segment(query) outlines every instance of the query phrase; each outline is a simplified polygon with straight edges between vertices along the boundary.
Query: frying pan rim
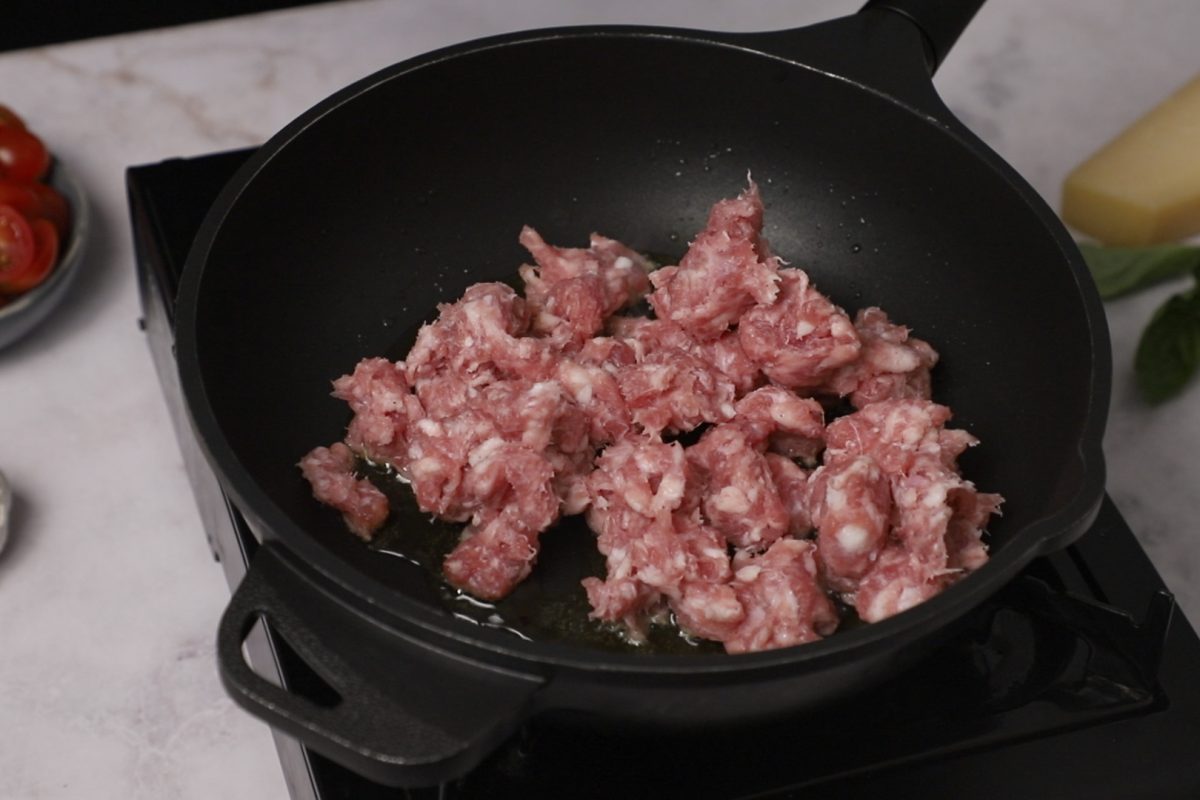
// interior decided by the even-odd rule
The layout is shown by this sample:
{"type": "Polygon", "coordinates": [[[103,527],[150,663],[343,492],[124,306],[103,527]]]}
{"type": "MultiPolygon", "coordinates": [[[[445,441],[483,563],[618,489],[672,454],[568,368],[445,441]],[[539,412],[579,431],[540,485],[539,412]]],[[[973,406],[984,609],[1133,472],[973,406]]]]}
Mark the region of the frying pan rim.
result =
{"type": "MultiPolygon", "coordinates": [[[[1036,556],[1051,548],[1048,542],[1081,533],[1098,509],[1103,495],[1103,456],[1099,442],[1105,423],[1107,399],[1096,387],[1107,389],[1109,366],[1103,357],[1109,346],[1101,305],[1079,256],[1063,245],[1064,232],[1052,225],[1045,226],[1056,239],[1082,295],[1082,309],[1092,341],[1092,392],[1077,454],[1084,478],[1073,498],[1015,533],[1010,543],[979,570],[928,601],[891,618],[801,646],[732,656],[725,654],[672,656],[614,652],[551,641],[528,641],[456,620],[445,612],[385,586],[328,549],[309,530],[297,524],[263,490],[249,469],[243,465],[210,404],[202,373],[199,338],[194,333],[204,275],[212,249],[237,201],[264,168],[307,128],[364,93],[388,81],[402,79],[446,61],[481,54],[500,47],[527,46],[565,38],[667,40],[688,46],[727,49],[809,70],[875,96],[930,124],[996,171],[1037,216],[1044,218],[1049,211],[1018,174],[950,114],[948,120],[853,78],[750,46],[753,37],[783,34],[779,31],[731,34],[683,28],[633,25],[597,25],[548,28],[513,32],[452,45],[386,67],[339,90],[305,111],[262,145],[224,187],[202,222],[185,264],[177,301],[177,362],[189,417],[203,450],[225,486],[250,515],[300,561],[355,598],[370,602],[383,599],[388,614],[434,638],[425,645],[435,649],[447,644],[524,664],[617,673],[669,676],[762,672],[816,662],[832,664],[878,642],[930,627],[943,628],[978,605],[1036,556]]],[[[804,30],[859,18],[852,15],[793,30],[804,30]]]]}

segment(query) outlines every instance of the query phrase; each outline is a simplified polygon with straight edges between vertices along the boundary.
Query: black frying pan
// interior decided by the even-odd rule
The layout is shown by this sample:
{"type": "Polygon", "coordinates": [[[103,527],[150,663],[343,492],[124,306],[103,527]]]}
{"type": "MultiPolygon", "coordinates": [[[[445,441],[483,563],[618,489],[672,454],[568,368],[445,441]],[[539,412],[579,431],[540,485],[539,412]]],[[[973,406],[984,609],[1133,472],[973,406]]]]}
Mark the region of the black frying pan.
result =
{"type": "MultiPolygon", "coordinates": [[[[224,483],[265,543],[222,620],[219,643],[223,676],[235,699],[269,722],[378,781],[429,783],[466,771],[529,714],[571,708],[641,722],[686,724],[728,721],[815,705],[861,688],[906,664],[1037,555],[1063,547],[1089,526],[1103,493],[1102,435],[1110,381],[1107,332],[1097,296],[1071,239],[1034,191],[951,115],[932,90],[930,75],[979,2],[871,2],[858,15],[799,30],[748,35],[642,28],[578,28],[509,35],[450,48],[391,67],[330,97],[278,134],[242,169],[209,214],[186,267],[178,305],[178,359],[186,398],[203,446],[224,483]],[[891,619],[800,647],[742,656],[617,654],[569,641],[529,641],[455,618],[442,605],[426,570],[366,548],[346,532],[336,514],[313,501],[294,464],[310,447],[340,439],[348,412],[326,394],[329,381],[369,354],[391,353],[413,328],[474,281],[510,279],[525,256],[515,239],[522,224],[533,224],[554,244],[581,244],[594,229],[650,253],[679,254],[713,202],[742,189],[748,169],[763,188],[772,248],[811,273],[817,285],[848,310],[877,303],[941,351],[933,391],[984,444],[963,458],[965,473],[983,489],[1005,494],[1004,517],[991,525],[991,562],[932,601],[891,619]],[[239,646],[257,616],[264,614],[336,693],[315,700],[279,689],[251,673],[239,646]]],[[[547,554],[535,574],[562,568],[547,554]]]]}

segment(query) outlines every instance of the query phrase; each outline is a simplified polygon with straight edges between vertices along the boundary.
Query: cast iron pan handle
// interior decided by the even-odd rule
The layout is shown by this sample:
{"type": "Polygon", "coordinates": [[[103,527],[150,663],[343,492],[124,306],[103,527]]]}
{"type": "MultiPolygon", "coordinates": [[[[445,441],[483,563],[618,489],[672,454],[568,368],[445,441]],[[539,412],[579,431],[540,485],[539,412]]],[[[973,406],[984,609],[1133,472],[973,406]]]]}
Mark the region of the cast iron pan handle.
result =
{"type": "Polygon", "coordinates": [[[985,0],[869,0],[860,11],[886,10],[900,14],[916,25],[923,35],[927,49],[927,60],[930,73],[935,71],[985,0]]]}
{"type": "Polygon", "coordinates": [[[879,92],[945,124],[960,126],[934,90],[930,77],[985,0],[869,0],[858,13],[796,29],[761,33],[722,35],[723,40],[764,51],[846,79],[879,92]]]}
{"type": "Polygon", "coordinates": [[[335,601],[288,564],[289,556],[268,543],[259,549],[219,623],[217,651],[222,680],[234,700],[281,731],[295,737],[322,754],[379,783],[396,786],[429,786],[463,775],[513,732],[527,714],[530,697],[543,684],[539,678],[499,671],[401,641],[398,636],[335,601]],[[338,696],[331,702],[320,702],[284,689],[256,674],[243,657],[242,643],[261,617],[338,696]]]}

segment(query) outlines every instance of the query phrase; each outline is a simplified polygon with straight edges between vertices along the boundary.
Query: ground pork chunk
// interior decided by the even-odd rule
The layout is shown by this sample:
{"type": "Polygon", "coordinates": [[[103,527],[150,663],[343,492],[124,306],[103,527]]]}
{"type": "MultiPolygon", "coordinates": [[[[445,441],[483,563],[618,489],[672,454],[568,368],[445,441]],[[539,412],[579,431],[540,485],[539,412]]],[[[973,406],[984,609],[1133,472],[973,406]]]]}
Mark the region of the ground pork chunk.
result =
{"type": "Polygon", "coordinates": [[[735,559],[735,576],[731,585],[745,611],[745,616],[724,642],[727,653],[741,653],[786,647],[813,641],[832,633],[838,625],[837,613],[819,580],[814,543],[808,540],[780,539],[765,554],[735,559]]]}
{"type": "Polygon", "coordinates": [[[607,448],[596,461],[595,470],[589,482],[589,487],[593,497],[592,518],[598,523],[592,526],[602,533],[608,516],[614,509],[627,508],[647,518],[668,514],[679,508],[684,501],[687,482],[687,463],[682,446],[677,443],[668,444],[640,437],[628,437],[607,448]]]}
{"type": "Polygon", "coordinates": [[[952,469],[962,452],[978,441],[962,429],[947,429],[943,427],[951,416],[950,408],[927,401],[913,400],[889,400],[872,404],[854,413],[843,416],[830,423],[826,432],[825,463],[861,455],[870,455],[888,475],[907,473],[918,462],[929,461],[952,469]]]}
{"type": "Polygon", "coordinates": [[[339,378],[333,382],[333,396],[348,403],[354,415],[348,427],[345,439],[351,449],[376,462],[395,464],[402,462],[406,451],[409,427],[425,416],[421,401],[411,390],[404,374],[403,365],[395,364],[383,358],[368,358],[360,362],[352,373],[339,378]]]}
{"type": "Polygon", "coordinates": [[[809,474],[791,459],[776,453],[767,452],[765,458],[774,484],[788,517],[788,534],[794,537],[801,538],[807,536],[813,529],[812,513],[809,504],[809,474]]]}
{"type": "Polygon", "coordinates": [[[352,452],[343,442],[332,444],[329,448],[321,447],[315,448],[302,459],[299,465],[303,475],[312,487],[316,499],[340,511],[348,528],[360,538],[369,539],[387,518],[389,511],[386,496],[366,479],[357,477],[354,473],[354,457],[352,452]]]}
{"type": "Polygon", "coordinates": [[[587,421],[589,441],[597,445],[609,444],[625,436],[631,429],[632,421],[627,403],[622,395],[615,375],[604,367],[565,358],[559,365],[556,377],[559,384],[583,414],[587,421]]]}
{"type": "Polygon", "coordinates": [[[696,347],[696,342],[681,326],[669,320],[635,316],[616,316],[610,320],[607,327],[610,334],[614,339],[623,342],[631,348],[636,362],[641,362],[651,353],[670,349],[692,353],[696,347]]]}
{"type": "Polygon", "coordinates": [[[735,587],[729,582],[694,581],[681,584],[679,596],[672,599],[670,606],[681,629],[693,636],[723,642],[733,637],[746,617],[746,610],[735,587]]]}
{"type": "Polygon", "coordinates": [[[727,420],[733,417],[735,390],[733,384],[722,374],[701,360],[683,350],[665,349],[651,352],[639,363],[621,368],[616,372],[616,380],[633,422],[644,432],[652,436],[689,431],[703,423],[727,420]]]}
{"type": "Polygon", "coordinates": [[[600,332],[603,327],[605,318],[605,300],[603,283],[599,276],[594,274],[586,274],[554,283],[548,288],[544,302],[534,310],[531,328],[534,333],[547,336],[558,347],[566,351],[573,351],[600,332]]]}
{"type": "Polygon", "coordinates": [[[762,452],[751,444],[740,425],[724,424],[709,429],[697,444],[687,449],[687,457],[695,467],[705,487],[702,503],[704,517],[733,547],[764,549],[788,530],[791,521],[774,483],[769,466],[762,452]]]}
{"type": "Polygon", "coordinates": [[[811,398],[804,398],[779,387],[769,386],[755,390],[744,397],[735,405],[736,419],[754,445],[789,457],[813,461],[824,447],[824,411],[819,402],[811,398]]]}
{"type": "Polygon", "coordinates": [[[744,352],[773,383],[790,389],[807,390],[821,386],[835,370],[852,363],[858,358],[862,345],[848,315],[813,287],[807,275],[799,269],[779,270],[779,297],[774,303],[761,303],[751,308],[743,315],[737,328],[740,343],[744,352]]]}
{"type": "Polygon", "coordinates": [[[736,331],[729,331],[718,338],[709,342],[696,344],[694,352],[697,356],[720,372],[733,384],[737,396],[741,397],[762,383],[763,377],[758,365],[748,357],[742,347],[736,331]]]}
{"type": "Polygon", "coordinates": [[[735,331],[731,331],[711,341],[697,342],[681,327],[672,321],[637,317],[613,317],[608,326],[613,337],[629,345],[636,362],[642,362],[649,354],[666,350],[678,350],[693,356],[733,386],[735,397],[740,397],[758,385],[762,377],[757,365],[744,353],[735,331]]]}
{"type": "Polygon", "coordinates": [[[519,444],[504,442],[482,454],[476,451],[479,460],[467,471],[464,483],[467,493],[480,502],[460,543],[446,558],[442,569],[450,583],[482,599],[495,600],[507,595],[531,570],[538,552],[538,536],[558,518],[561,502],[554,490],[552,464],[538,454],[519,444]]]}
{"type": "Polygon", "coordinates": [[[706,228],[699,233],[678,265],[657,270],[649,277],[655,289],[648,297],[659,319],[675,322],[697,341],[705,342],[717,339],[739,321],[744,313],[756,304],[771,304],[778,293],[777,283],[778,259],[771,255],[762,236],[763,204],[757,187],[752,181],[748,189],[736,198],[718,202],[711,210],[706,228]]]}
{"type": "Polygon", "coordinates": [[[468,521],[485,507],[501,502],[504,494],[491,490],[496,455],[510,452],[506,445],[517,445],[545,462],[553,477],[556,464],[571,468],[571,459],[554,460],[553,454],[590,453],[587,436],[588,421],[581,410],[565,398],[562,387],[554,382],[531,382],[518,379],[501,381],[447,395],[442,405],[411,428],[406,459],[394,466],[408,478],[421,508],[451,521],[468,521]]]}
{"type": "Polygon", "coordinates": [[[597,460],[595,469],[587,479],[590,501],[587,517],[590,526],[597,534],[597,545],[607,562],[607,578],[586,578],[583,583],[593,609],[593,618],[624,622],[635,636],[643,635],[646,615],[659,603],[663,591],[673,591],[684,577],[689,566],[686,544],[676,533],[673,514],[684,502],[688,468],[682,446],[629,436],[608,447],[597,460]]]}
{"type": "Polygon", "coordinates": [[[885,312],[875,306],[858,311],[853,324],[863,346],[858,358],[833,372],[823,389],[840,396],[848,396],[852,404],[860,409],[872,403],[890,399],[910,399],[929,400],[931,396],[930,371],[938,359],[938,355],[928,343],[909,335],[908,329],[890,322],[885,312]]]}
{"type": "Polygon", "coordinates": [[[517,341],[529,328],[529,312],[526,302],[510,287],[497,283],[481,283],[469,287],[460,300],[452,304],[440,304],[437,321],[420,327],[416,341],[405,358],[406,377],[411,384],[448,373],[456,373],[472,386],[486,383],[504,371],[503,366],[512,366],[514,351],[526,346],[517,341]]]}
{"type": "Polygon", "coordinates": [[[865,622],[879,621],[922,602],[987,562],[984,528],[1003,502],[1000,495],[981,492],[959,472],[958,457],[977,440],[966,431],[947,427],[951,410],[930,400],[936,351],[874,306],[859,310],[853,321],[799,269],[783,268],[762,234],[764,206],[752,181],[739,196],[716,203],[678,264],[652,272],[652,262],[618,241],[593,234],[586,248],[554,247],[528,226],[518,236],[535,263],[520,267],[523,294],[502,283],[475,283],[422,328],[403,362],[370,356],[333,382],[333,393],[352,412],[343,442],[312,450],[298,465],[317,499],[339,511],[353,533],[368,539],[388,520],[388,498],[359,471],[365,463],[384,466],[410,485],[420,510],[463,525],[461,539],[441,563],[448,584],[485,601],[501,600],[535,568],[543,538],[563,515],[584,514],[605,563],[604,573],[581,581],[594,619],[623,629],[634,642],[671,617],[686,634],[720,642],[730,654],[799,645],[832,634],[838,623],[833,597],[851,606],[865,622]],[[630,307],[645,297],[656,316],[638,316],[630,307]]]}
{"type": "Polygon", "coordinates": [[[1000,494],[978,492],[971,483],[964,487],[952,492],[950,501],[955,508],[946,534],[947,569],[965,572],[975,571],[987,561],[987,546],[982,540],[982,534],[991,516],[1000,514],[1000,509],[1003,499],[1000,494]]]}
{"type": "Polygon", "coordinates": [[[534,258],[537,267],[526,265],[518,270],[525,283],[525,297],[537,313],[544,312],[557,284],[588,276],[599,278],[600,297],[602,301],[601,318],[606,318],[620,309],[641,299],[649,288],[648,275],[653,266],[649,260],[618,241],[596,234],[591,235],[588,249],[557,247],[547,244],[533,228],[527,226],[520,232],[519,241],[534,258]]]}
{"type": "Polygon", "coordinates": [[[851,596],[854,600],[854,606],[860,618],[867,622],[877,622],[906,610],[934,596],[944,588],[943,582],[931,575],[927,568],[901,545],[893,544],[886,547],[880,554],[874,567],[865,577],[851,596]]]}
{"type": "MultiPolygon", "coordinates": [[[[869,622],[877,621],[921,603],[987,560],[981,532],[988,518],[999,510],[1000,496],[980,493],[958,473],[957,457],[977,440],[962,430],[944,428],[950,417],[950,409],[922,399],[891,400],[874,403],[836,420],[828,427],[824,470],[849,470],[851,465],[869,461],[887,483],[891,504],[890,521],[885,540],[875,534],[876,529],[859,522],[858,527],[868,532],[870,562],[844,559],[845,553],[822,546],[822,562],[832,586],[869,622]]],[[[856,514],[875,508],[882,512],[883,489],[872,479],[874,502],[858,503],[856,514]]],[[[829,492],[818,483],[823,477],[815,472],[809,490],[816,495],[829,492]]],[[[820,527],[820,515],[814,512],[814,519],[820,527]]]]}
{"type": "Polygon", "coordinates": [[[807,488],[807,507],[817,532],[818,558],[825,579],[832,588],[845,592],[853,592],[862,578],[873,566],[888,539],[892,506],[891,488],[887,477],[870,456],[858,456],[820,467],[812,475],[807,488]]]}

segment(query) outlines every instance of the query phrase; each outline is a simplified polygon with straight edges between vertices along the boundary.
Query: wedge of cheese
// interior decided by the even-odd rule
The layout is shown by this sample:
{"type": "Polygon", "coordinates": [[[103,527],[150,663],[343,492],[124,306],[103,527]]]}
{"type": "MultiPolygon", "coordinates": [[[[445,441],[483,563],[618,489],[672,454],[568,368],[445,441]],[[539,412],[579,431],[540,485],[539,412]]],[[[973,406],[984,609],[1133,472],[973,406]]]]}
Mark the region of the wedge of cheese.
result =
{"type": "Polygon", "coordinates": [[[1200,74],[1072,171],[1064,182],[1062,215],[1068,224],[1105,244],[1132,246],[1179,240],[1200,232],[1200,74]]]}

